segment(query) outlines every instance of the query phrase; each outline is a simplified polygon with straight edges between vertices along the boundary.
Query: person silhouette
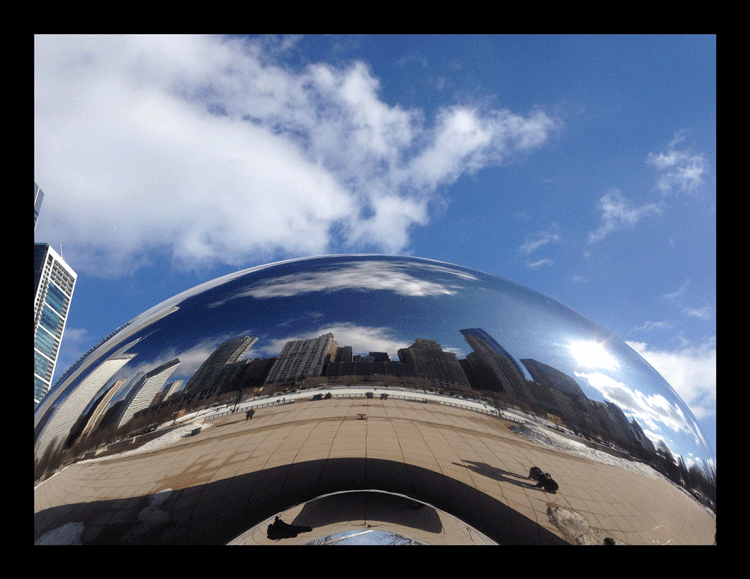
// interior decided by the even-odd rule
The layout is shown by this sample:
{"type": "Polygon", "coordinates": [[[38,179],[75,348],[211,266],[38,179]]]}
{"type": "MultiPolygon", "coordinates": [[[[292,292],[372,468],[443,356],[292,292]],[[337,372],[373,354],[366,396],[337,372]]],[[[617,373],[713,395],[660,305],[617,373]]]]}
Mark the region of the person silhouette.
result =
{"type": "Polygon", "coordinates": [[[543,472],[539,467],[533,466],[530,470],[527,478],[531,478],[530,479],[539,481],[543,475],[543,472]]]}
{"type": "Polygon", "coordinates": [[[296,537],[299,533],[303,533],[312,531],[312,527],[308,526],[301,526],[288,524],[281,520],[279,516],[276,516],[273,523],[267,527],[267,538],[274,540],[296,537]]]}
{"type": "Polygon", "coordinates": [[[559,488],[558,483],[553,479],[549,473],[545,473],[540,479],[536,487],[543,487],[546,492],[555,493],[559,488]]]}

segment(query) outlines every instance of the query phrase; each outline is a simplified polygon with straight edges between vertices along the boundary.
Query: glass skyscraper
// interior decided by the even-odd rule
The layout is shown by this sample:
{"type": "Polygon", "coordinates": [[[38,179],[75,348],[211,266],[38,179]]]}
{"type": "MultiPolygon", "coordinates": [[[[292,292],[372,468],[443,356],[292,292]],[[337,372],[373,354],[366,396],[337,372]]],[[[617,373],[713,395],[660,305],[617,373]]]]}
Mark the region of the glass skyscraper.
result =
{"type": "Polygon", "coordinates": [[[34,326],[34,403],[35,408],[50,389],[77,276],[74,270],[47,244],[34,244],[35,303],[34,326]]]}

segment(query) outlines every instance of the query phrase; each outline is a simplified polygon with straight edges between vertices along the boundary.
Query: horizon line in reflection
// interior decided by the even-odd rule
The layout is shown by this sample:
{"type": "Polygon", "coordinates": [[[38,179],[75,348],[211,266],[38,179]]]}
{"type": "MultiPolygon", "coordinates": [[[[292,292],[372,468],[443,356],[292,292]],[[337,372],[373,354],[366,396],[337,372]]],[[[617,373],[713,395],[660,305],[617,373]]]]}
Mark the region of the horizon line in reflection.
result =
{"type": "Polygon", "coordinates": [[[258,341],[257,337],[239,336],[221,343],[189,379],[166,382],[179,363],[178,357],[152,370],[149,379],[143,371],[129,380],[119,380],[99,394],[71,431],[65,446],[70,446],[78,436],[125,425],[125,417],[135,419],[187,404],[194,399],[250,389],[269,390],[301,385],[312,380],[378,380],[421,388],[442,389],[466,394],[487,393],[506,404],[543,413],[554,421],[586,435],[611,440],[639,455],[656,453],[656,447],[633,417],[629,422],[621,408],[613,402],[600,402],[589,399],[574,378],[549,365],[534,359],[517,360],[481,327],[459,330],[473,351],[460,360],[455,353],[444,351],[438,342],[418,337],[410,347],[398,349],[398,362],[391,360],[387,352],[371,352],[366,356],[354,354],[351,346],[339,346],[331,333],[316,338],[289,340],[277,357],[240,359],[258,341]],[[524,367],[532,379],[525,379],[524,367]]]}

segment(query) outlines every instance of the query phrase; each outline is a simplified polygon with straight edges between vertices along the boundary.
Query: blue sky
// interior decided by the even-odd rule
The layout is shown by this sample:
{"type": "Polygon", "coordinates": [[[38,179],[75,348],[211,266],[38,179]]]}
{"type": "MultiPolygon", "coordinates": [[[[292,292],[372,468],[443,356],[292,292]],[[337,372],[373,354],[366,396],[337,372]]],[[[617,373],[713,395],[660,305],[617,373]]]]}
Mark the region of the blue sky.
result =
{"type": "Polygon", "coordinates": [[[716,424],[716,44],[715,36],[373,36],[216,37],[194,36],[35,36],[35,180],[46,193],[34,239],[54,245],[79,275],[56,375],[111,331],[161,301],[205,281],[260,263],[310,255],[365,252],[410,255],[450,262],[505,277],[553,297],[623,338],[661,373],[688,404],[714,449],[716,424]]]}

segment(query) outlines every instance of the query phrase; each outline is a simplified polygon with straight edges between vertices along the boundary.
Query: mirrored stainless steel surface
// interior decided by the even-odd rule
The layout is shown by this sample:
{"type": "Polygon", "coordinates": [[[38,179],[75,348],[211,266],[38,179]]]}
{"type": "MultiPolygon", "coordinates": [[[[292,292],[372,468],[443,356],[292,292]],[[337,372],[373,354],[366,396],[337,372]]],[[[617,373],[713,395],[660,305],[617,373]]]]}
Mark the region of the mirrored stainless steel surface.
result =
{"type": "MultiPolygon", "coordinates": [[[[72,366],[35,410],[35,541],[53,542],[67,531],[80,543],[228,543],[273,516],[339,491],[381,491],[411,498],[459,520],[478,535],[496,543],[712,543],[715,529],[711,500],[716,478],[709,450],[693,415],[667,382],[629,346],[606,330],[549,297],[505,279],[451,264],[417,258],[347,255],[285,261],[246,270],[206,283],[160,304],[120,328],[72,366]],[[552,475],[556,491],[527,478],[533,465],[552,475]]],[[[270,543],[306,542],[304,535],[272,538],[270,530],[264,540],[270,543]]],[[[456,542],[472,543],[468,531],[451,535],[456,542]]],[[[408,523],[400,522],[394,534],[408,539],[408,523]]],[[[334,528],[314,533],[315,537],[334,536],[334,528]]],[[[420,531],[419,543],[430,543],[429,534],[420,531]]]]}

